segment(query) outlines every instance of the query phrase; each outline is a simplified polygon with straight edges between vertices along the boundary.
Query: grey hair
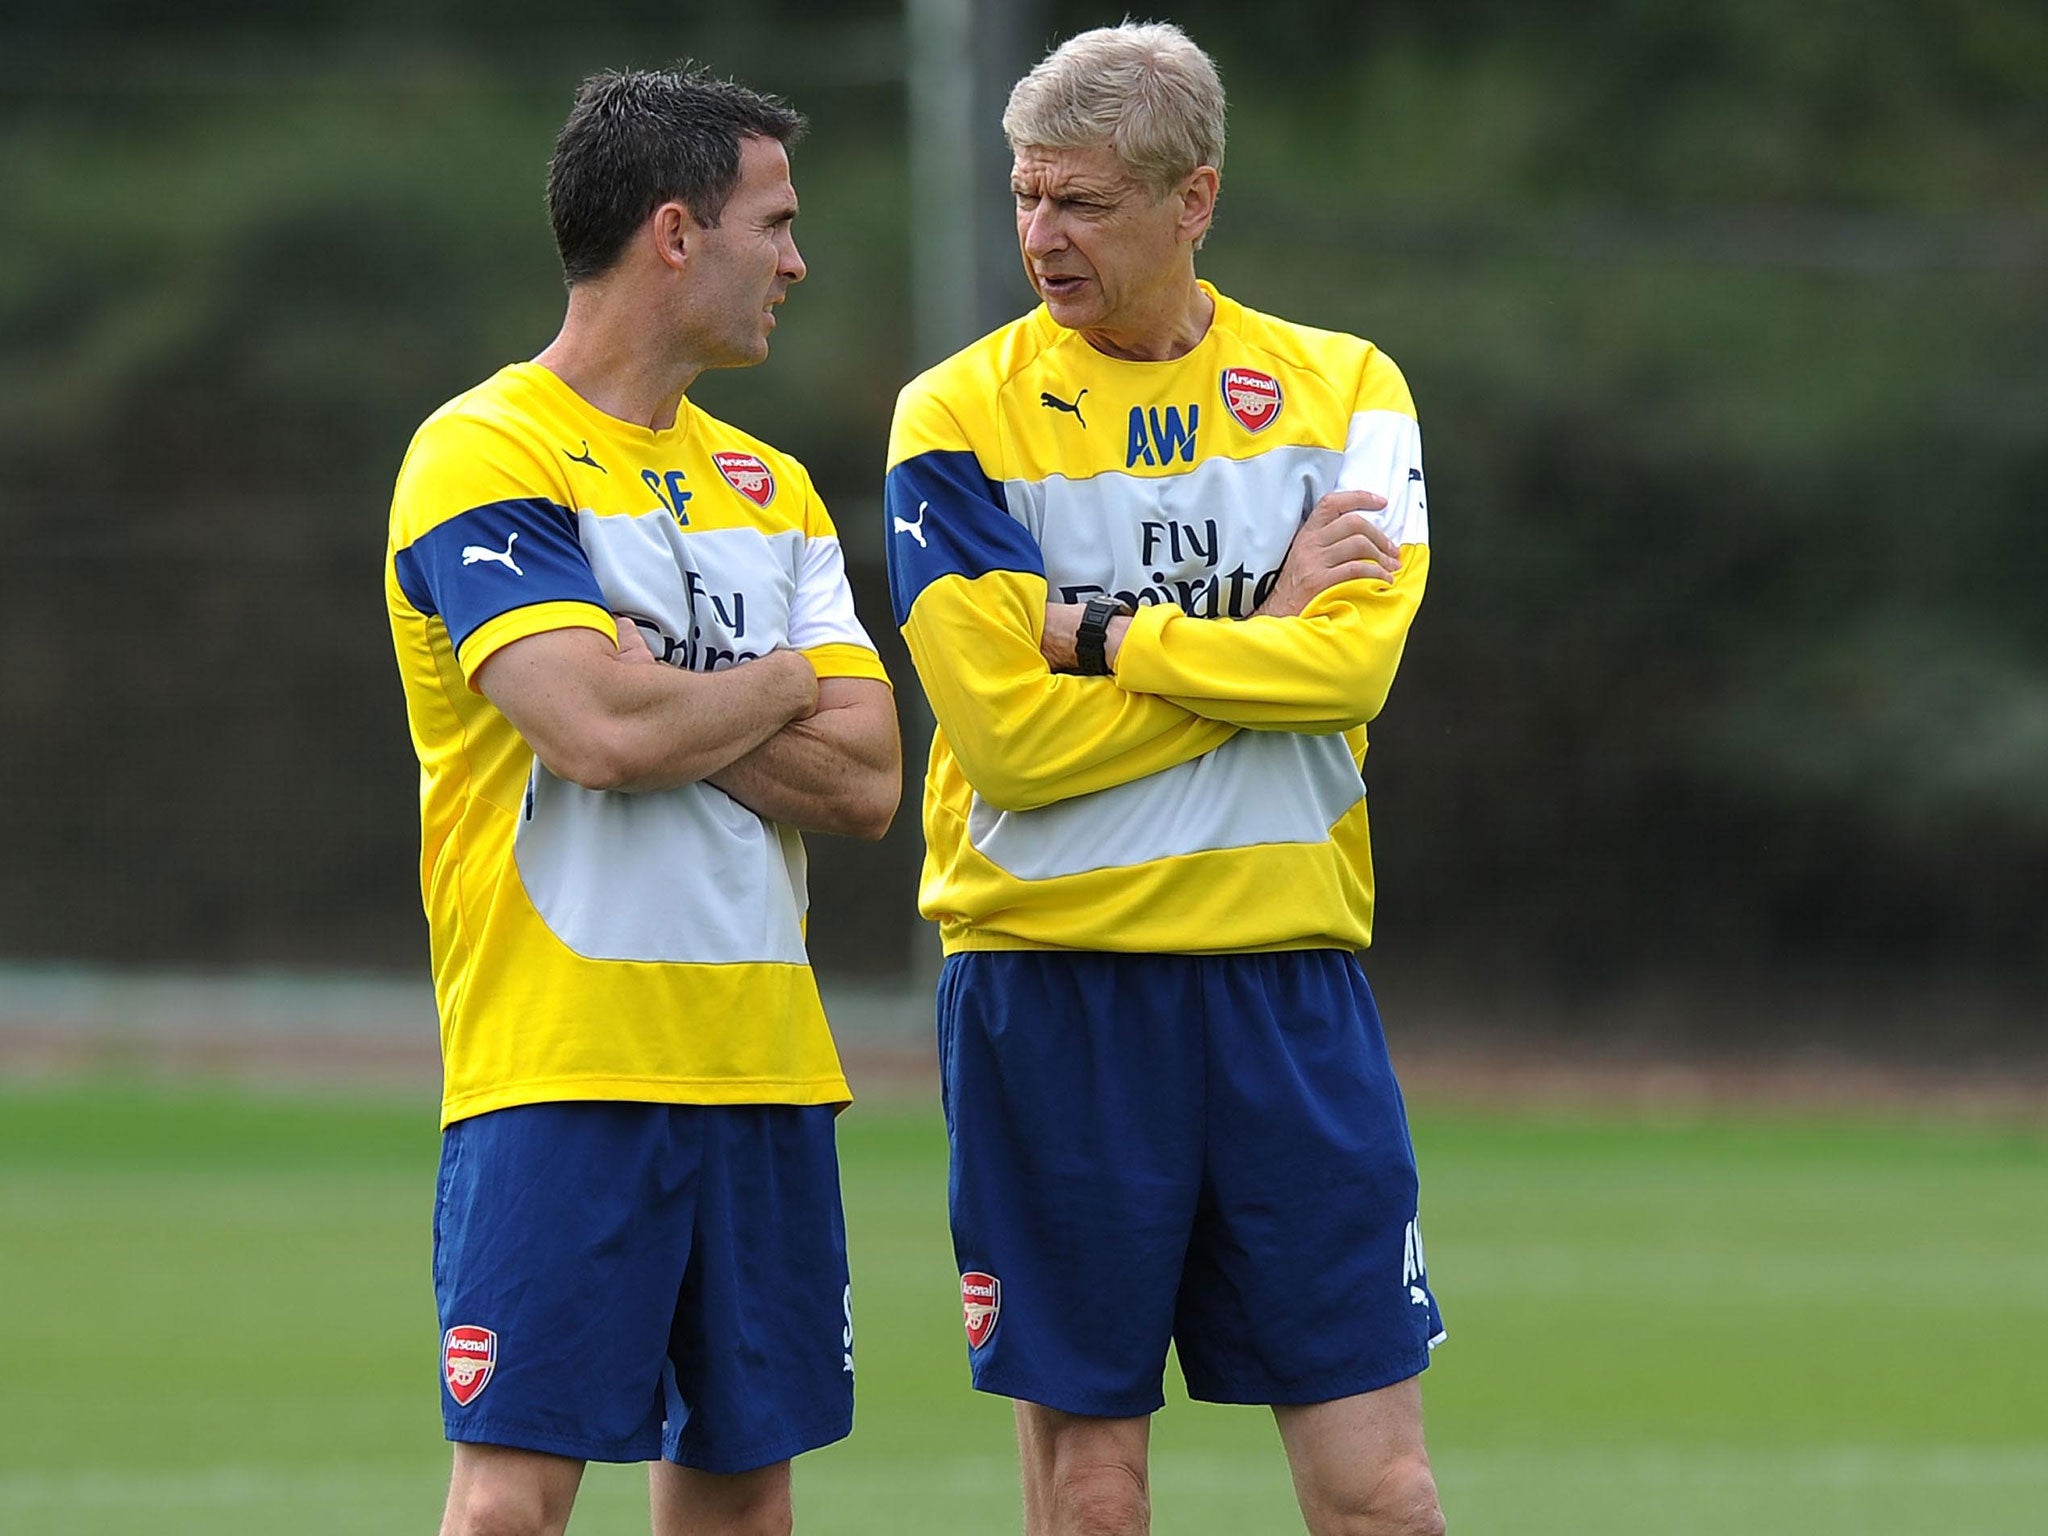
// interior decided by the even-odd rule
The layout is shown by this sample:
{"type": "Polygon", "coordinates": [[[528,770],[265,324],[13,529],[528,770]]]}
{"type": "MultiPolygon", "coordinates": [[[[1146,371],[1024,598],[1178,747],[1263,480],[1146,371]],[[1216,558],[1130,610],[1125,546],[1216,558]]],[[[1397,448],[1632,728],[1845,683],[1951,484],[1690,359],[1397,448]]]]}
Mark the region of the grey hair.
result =
{"type": "Polygon", "coordinates": [[[1077,149],[1107,142],[1132,177],[1161,198],[1199,166],[1223,167],[1226,108],[1223,88],[1213,61],[1177,25],[1128,22],[1079,33],[1052,51],[1012,89],[1001,123],[1011,148],[1077,149]]]}

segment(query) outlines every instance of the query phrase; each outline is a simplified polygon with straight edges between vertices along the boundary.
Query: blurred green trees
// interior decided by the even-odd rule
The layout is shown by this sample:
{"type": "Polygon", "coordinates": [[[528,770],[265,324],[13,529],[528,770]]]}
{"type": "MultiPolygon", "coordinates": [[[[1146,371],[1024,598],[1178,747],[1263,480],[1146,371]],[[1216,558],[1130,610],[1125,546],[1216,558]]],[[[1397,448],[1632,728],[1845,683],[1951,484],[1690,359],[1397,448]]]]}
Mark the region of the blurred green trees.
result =
{"type": "MultiPolygon", "coordinates": [[[[1975,971],[2038,988],[2048,968],[2048,567],[2038,529],[2048,428],[2048,12],[2023,1],[1664,5],[1316,4],[1173,8],[1223,64],[1234,107],[1221,219],[1203,270],[1255,307],[1374,337],[1404,366],[1422,414],[1436,526],[1435,582],[1370,761],[1386,950],[1581,978],[1714,970],[1975,971]]],[[[0,738],[0,952],[185,960],[417,961],[412,777],[376,580],[389,482],[413,425],[439,401],[551,336],[561,296],[539,197],[543,162],[576,80],[591,67],[693,54],[798,101],[815,125],[795,160],[810,271],[764,369],[704,380],[703,402],[805,457],[838,515],[877,631],[887,631],[874,503],[891,398],[911,369],[901,34],[892,5],[779,5],[703,17],[638,3],[577,14],[517,3],[309,7],[288,26],[199,5],[172,31],[137,4],[72,8],[66,21],[0,26],[0,738]]],[[[903,965],[917,823],[908,814],[884,851],[817,848],[820,954],[883,971],[903,965]]],[[[1053,34],[1117,18],[1122,9],[1054,4],[1053,34]]]]}

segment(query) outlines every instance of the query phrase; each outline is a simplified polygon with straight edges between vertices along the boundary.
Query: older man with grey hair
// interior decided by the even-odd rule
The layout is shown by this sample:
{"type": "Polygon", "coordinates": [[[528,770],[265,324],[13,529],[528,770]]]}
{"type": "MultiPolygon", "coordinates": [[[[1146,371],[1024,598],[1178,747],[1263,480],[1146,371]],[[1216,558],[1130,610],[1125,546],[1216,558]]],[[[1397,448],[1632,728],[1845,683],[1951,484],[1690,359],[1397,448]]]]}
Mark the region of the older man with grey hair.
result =
{"type": "Polygon", "coordinates": [[[1316,1535],[1441,1532],[1417,1382],[1443,1329],[1423,1258],[1413,1146],[1359,955],[1370,941],[1373,888],[1364,786],[1365,728],[1386,699],[1428,572],[1427,508],[1414,408],[1400,371],[1368,342],[1259,315],[1197,279],[1194,258],[1215,213],[1224,148],[1224,94],[1211,61],[1176,27],[1123,24],[1071,38],[1017,84],[1006,111],[1021,256],[1042,305],[912,381],[896,408],[887,485],[892,602],[937,719],[925,796],[921,910],[943,930],[937,1025],[951,1150],[951,1212],[974,1385],[1016,1399],[1028,1536],[1148,1530],[1147,1440],[1171,1341],[1193,1397],[1273,1406],[1308,1529],[1316,1535]]]}

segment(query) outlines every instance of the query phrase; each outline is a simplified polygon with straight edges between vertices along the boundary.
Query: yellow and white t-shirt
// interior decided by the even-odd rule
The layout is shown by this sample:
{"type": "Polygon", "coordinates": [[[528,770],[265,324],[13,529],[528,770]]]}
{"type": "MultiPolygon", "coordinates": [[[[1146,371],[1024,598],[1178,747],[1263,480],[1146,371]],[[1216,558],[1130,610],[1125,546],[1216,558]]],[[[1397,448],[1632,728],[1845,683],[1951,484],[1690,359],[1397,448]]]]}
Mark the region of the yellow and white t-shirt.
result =
{"type": "Polygon", "coordinates": [[[1385,701],[1428,575],[1428,530],[1419,431],[1401,372],[1368,341],[1282,322],[1248,310],[1204,285],[1216,307],[1207,335],[1184,357],[1160,363],[1110,359],[1038,308],[914,379],[899,396],[888,456],[889,561],[893,604],[937,720],[926,782],[921,912],[940,923],[946,950],[1051,947],[1137,952],[1223,952],[1368,944],[1374,890],[1364,785],[1365,726],[1385,701]],[[1373,517],[1402,547],[1403,567],[1394,581],[1351,581],[1325,591],[1297,618],[1255,617],[1307,512],[1333,488],[1377,491],[1389,504],[1373,517]],[[1038,651],[1047,601],[1078,602],[1104,592],[1136,607],[1112,678],[1054,675],[1038,651]]]}
{"type": "Polygon", "coordinates": [[[598,793],[554,777],[473,683],[482,662],[511,641],[547,630],[583,626],[616,638],[614,612],[632,618],[659,661],[698,671],[719,670],[785,645],[803,651],[820,675],[887,679],[853,608],[837,534],[801,464],[684,402],[672,429],[656,432],[602,415],[540,364],[512,365],[435,412],[417,432],[397,480],[386,566],[387,604],[421,773],[422,891],[429,921],[445,1070],[443,1124],[509,1105],[556,1100],[817,1104],[850,1097],[805,954],[805,852],[795,829],[767,822],[708,783],[649,793],[598,793]]]}

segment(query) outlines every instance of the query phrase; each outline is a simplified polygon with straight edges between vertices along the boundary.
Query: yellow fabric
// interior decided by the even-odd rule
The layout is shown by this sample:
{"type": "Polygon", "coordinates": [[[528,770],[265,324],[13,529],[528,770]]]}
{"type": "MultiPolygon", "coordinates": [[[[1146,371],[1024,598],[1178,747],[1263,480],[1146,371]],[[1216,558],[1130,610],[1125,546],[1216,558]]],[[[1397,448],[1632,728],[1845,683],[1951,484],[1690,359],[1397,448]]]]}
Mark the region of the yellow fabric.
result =
{"type": "Polygon", "coordinates": [[[1123,689],[1162,696],[1195,714],[1243,727],[1320,733],[1360,729],[1378,713],[1388,695],[1427,576],[1429,546],[1410,542],[1402,546],[1402,568],[1394,579],[1345,582],[1316,595],[1295,618],[1253,617],[1240,621],[1190,618],[1170,605],[1148,605],[1137,610],[1119,654],[1115,677],[1123,689]]]}
{"type": "MultiPolygon", "coordinates": [[[[1109,359],[1039,309],[922,374],[900,394],[889,449],[899,621],[937,721],[926,777],[920,911],[940,924],[945,950],[1052,947],[1133,952],[1223,952],[1369,944],[1374,896],[1367,809],[1362,796],[1313,838],[1200,849],[1045,877],[1024,876],[981,854],[970,821],[1002,812],[1027,840],[1034,815],[1204,760],[1243,730],[1343,736],[1353,766],[1364,764],[1367,724],[1385,703],[1430,568],[1417,439],[1390,483],[1369,483],[1339,468],[1352,435],[1392,419],[1412,437],[1414,409],[1399,369],[1368,342],[1255,314],[1204,285],[1217,307],[1207,336],[1183,358],[1152,364],[1109,359]],[[1033,528],[1014,546],[999,514],[1026,525],[1089,493],[1193,528],[1239,485],[1265,484],[1260,458],[1279,452],[1300,466],[1298,500],[1246,515],[1267,552],[1258,572],[1222,551],[1190,577],[1141,567],[1130,592],[1139,604],[1112,678],[1053,675],[1039,652],[1045,603],[1111,587],[1112,577],[1055,546],[1098,535],[1072,522],[1033,528]],[[1334,488],[1374,490],[1390,498],[1384,526],[1402,527],[1403,568],[1394,581],[1356,581],[1325,591],[1298,618],[1249,617],[1255,579],[1276,568],[1294,529],[1318,496],[1334,488]],[[1227,371],[1242,368],[1276,384],[1281,408],[1257,431],[1231,410],[1227,371]],[[963,463],[986,479],[996,510],[960,476],[963,463]],[[1028,565],[1070,565],[1062,586],[1028,565]],[[1241,617],[1196,617],[1233,601],[1241,617]],[[918,521],[915,549],[901,523],[918,521]]],[[[1287,798],[1299,788],[1282,775],[1260,792],[1287,798]]]]}
{"type": "MultiPolygon", "coordinates": [[[[692,570],[714,571],[718,549],[739,550],[758,568],[797,573],[721,599],[731,609],[746,601],[750,643],[786,643],[804,558],[837,535],[801,464],[684,402],[673,429],[656,432],[604,416],[538,364],[517,364],[441,408],[418,431],[397,480],[386,563],[387,606],[421,775],[421,891],[429,925],[445,1072],[442,1123],[521,1103],[571,1099],[711,1103],[840,1103],[851,1098],[807,963],[783,957],[696,963],[591,957],[567,945],[537,908],[521,869],[517,838],[539,770],[524,739],[470,683],[493,652],[526,635],[575,625],[617,635],[610,610],[694,601],[692,570]],[[512,508],[511,515],[604,532],[615,517],[621,536],[594,590],[578,598],[567,578],[471,630],[456,655],[444,613],[422,611],[420,563],[436,528],[477,509],[512,508]],[[740,455],[742,482],[752,484],[752,459],[771,474],[775,493],[763,507],[736,487],[711,456],[740,455]]],[[[497,580],[544,585],[541,524],[527,521],[525,539],[485,538],[489,553],[445,554],[443,580],[497,580]]],[[[886,678],[843,593],[832,594],[836,618],[806,650],[822,675],[886,678]]],[[[722,651],[677,632],[676,653],[702,669],[744,657],[728,636],[722,651]]],[[[720,881],[707,875],[696,893],[704,904],[721,901],[720,881]]],[[[688,785],[662,795],[720,796],[710,785],[688,785]]],[[[771,827],[763,847],[781,846],[771,827]]]]}
{"type": "Polygon", "coordinates": [[[837,642],[804,648],[802,652],[819,678],[856,678],[880,681],[893,687],[893,682],[887,677],[875,652],[864,647],[837,642]]]}
{"type": "Polygon", "coordinates": [[[617,645],[618,639],[617,622],[608,611],[587,603],[568,601],[541,602],[512,610],[480,625],[461,646],[458,658],[466,683],[476,689],[476,673],[483,661],[514,640],[555,629],[586,628],[596,630],[617,645]]]}
{"type": "Polygon", "coordinates": [[[1004,810],[1028,810],[1125,782],[1202,755],[1232,734],[1231,726],[1197,718],[1171,702],[1116,688],[1103,679],[1051,673],[1038,648],[1047,596],[1043,577],[994,571],[970,581],[953,575],[925,590],[904,633],[940,728],[938,740],[986,801],[1004,810]]]}

